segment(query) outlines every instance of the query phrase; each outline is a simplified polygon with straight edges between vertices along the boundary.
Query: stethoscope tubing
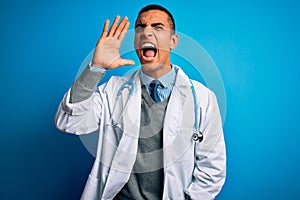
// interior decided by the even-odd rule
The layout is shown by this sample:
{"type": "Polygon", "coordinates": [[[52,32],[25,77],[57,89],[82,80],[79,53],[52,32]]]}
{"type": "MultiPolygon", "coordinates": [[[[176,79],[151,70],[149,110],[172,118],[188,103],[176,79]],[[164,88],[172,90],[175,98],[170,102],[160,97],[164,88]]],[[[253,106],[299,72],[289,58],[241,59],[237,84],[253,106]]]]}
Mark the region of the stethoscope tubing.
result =
{"type": "MultiPolygon", "coordinates": [[[[203,135],[201,131],[199,130],[199,126],[198,121],[199,123],[198,106],[196,92],[193,82],[190,79],[191,86],[191,90],[193,95],[194,103],[194,113],[195,117],[194,128],[194,132],[192,137],[193,141],[197,142],[195,141],[201,142],[203,139],[203,135]]],[[[127,110],[128,104],[128,103],[133,95],[135,87],[134,82],[134,75],[138,72],[134,72],[136,73],[132,74],[128,81],[124,82],[120,87],[117,92],[117,96],[116,101],[117,101],[123,90],[128,87],[130,91],[128,99],[124,109],[125,110],[127,110]]],[[[124,111],[123,111],[119,118],[118,119],[114,124],[111,125],[114,127],[118,127],[118,123],[124,113],[124,111]]],[[[112,114],[113,113],[114,113],[115,108],[116,104],[115,104],[113,108],[112,114]]],[[[112,117],[110,121],[112,122],[112,117]]]]}

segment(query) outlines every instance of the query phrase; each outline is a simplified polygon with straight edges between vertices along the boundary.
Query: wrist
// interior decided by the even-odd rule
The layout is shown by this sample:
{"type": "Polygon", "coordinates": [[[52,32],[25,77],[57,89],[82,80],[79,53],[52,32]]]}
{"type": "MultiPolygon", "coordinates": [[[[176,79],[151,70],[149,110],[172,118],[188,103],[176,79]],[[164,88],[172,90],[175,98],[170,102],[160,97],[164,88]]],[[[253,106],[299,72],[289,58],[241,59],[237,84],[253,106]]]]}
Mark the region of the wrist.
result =
{"type": "Polygon", "coordinates": [[[93,59],[90,63],[91,66],[93,67],[102,68],[100,69],[105,69],[106,71],[107,67],[102,64],[96,62],[95,63],[93,59]]]}
{"type": "Polygon", "coordinates": [[[106,72],[106,68],[99,67],[98,65],[93,65],[93,62],[90,62],[88,65],[89,69],[92,71],[104,73],[106,72]]]}

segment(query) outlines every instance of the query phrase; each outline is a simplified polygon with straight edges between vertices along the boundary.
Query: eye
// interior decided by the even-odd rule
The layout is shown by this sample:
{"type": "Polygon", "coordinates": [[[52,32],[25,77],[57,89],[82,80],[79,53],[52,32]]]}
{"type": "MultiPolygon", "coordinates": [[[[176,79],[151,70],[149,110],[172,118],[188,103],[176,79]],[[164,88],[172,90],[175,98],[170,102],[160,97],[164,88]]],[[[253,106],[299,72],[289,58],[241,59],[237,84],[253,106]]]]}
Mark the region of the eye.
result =
{"type": "Polygon", "coordinates": [[[143,32],[146,26],[143,24],[137,24],[135,27],[135,32],[139,33],[137,32],[143,32]]]}
{"type": "Polygon", "coordinates": [[[164,30],[164,27],[159,25],[157,26],[155,26],[154,29],[158,31],[164,30]]]}
{"type": "Polygon", "coordinates": [[[135,32],[142,32],[144,29],[144,27],[139,26],[135,28],[135,32]]]}

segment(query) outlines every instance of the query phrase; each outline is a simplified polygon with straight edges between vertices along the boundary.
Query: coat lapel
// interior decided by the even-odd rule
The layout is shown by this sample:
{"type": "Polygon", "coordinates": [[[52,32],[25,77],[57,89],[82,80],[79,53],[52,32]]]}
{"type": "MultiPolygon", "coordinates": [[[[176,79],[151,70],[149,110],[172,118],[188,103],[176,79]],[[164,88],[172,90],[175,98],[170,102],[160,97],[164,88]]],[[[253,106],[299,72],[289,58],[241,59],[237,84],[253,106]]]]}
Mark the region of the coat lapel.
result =
{"type": "Polygon", "coordinates": [[[168,105],[165,117],[164,126],[164,166],[167,166],[178,160],[192,144],[191,138],[193,133],[194,117],[194,99],[192,94],[190,80],[184,72],[179,68],[175,66],[178,71],[174,87],[173,88],[168,105]]]}
{"type": "Polygon", "coordinates": [[[141,90],[140,75],[140,71],[138,71],[134,74],[133,81],[133,85],[129,86],[130,88],[131,89],[127,89],[126,93],[122,93],[123,107],[124,112],[123,115],[123,122],[124,128],[123,132],[134,137],[138,137],[139,135],[140,118],[141,108],[141,90]],[[132,96],[130,96],[130,91],[133,90],[132,96]]]}
{"type": "MultiPolygon", "coordinates": [[[[136,157],[138,142],[140,120],[141,104],[141,87],[139,75],[139,70],[134,74],[133,83],[134,84],[126,86],[128,88],[124,88],[121,94],[121,98],[120,103],[122,103],[122,111],[119,111],[121,117],[119,126],[122,130],[122,135],[116,151],[112,161],[110,171],[104,188],[103,195],[103,199],[112,199],[112,195],[116,194],[125,184],[128,180],[134,164],[136,157]],[[130,96],[130,91],[133,90],[132,96],[130,96]]],[[[126,82],[131,77],[130,76],[125,78],[127,78],[126,82]]]]}

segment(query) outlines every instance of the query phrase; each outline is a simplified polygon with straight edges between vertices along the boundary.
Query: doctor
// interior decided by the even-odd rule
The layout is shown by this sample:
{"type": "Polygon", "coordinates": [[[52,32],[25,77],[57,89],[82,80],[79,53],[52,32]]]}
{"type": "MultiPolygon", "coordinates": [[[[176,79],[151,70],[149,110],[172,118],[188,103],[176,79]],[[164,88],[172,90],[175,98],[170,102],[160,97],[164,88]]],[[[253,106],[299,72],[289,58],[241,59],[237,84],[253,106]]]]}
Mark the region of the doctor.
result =
{"type": "Polygon", "coordinates": [[[107,199],[151,199],[171,199],[175,200],[188,199],[206,200],[213,199],[220,191],[225,181],[226,169],[226,157],[221,118],[216,98],[212,91],[196,81],[190,80],[180,67],[170,63],[170,51],[175,48],[178,42],[178,37],[175,33],[175,22],[170,12],[166,9],[158,5],[148,5],[140,10],[135,23],[135,33],[134,46],[142,66],[140,70],[126,77],[111,77],[108,82],[96,87],[98,83],[108,70],[127,65],[134,65],[134,61],[122,59],[119,54],[120,45],[130,25],[126,16],[122,20],[117,16],[110,27],[110,21],[105,22],[102,34],[97,43],[92,61],[82,73],[62,99],[55,117],[56,127],[62,131],[75,134],[87,134],[95,131],[99,132],[97,155],[81,198],[86,200],[107,199]]]}

